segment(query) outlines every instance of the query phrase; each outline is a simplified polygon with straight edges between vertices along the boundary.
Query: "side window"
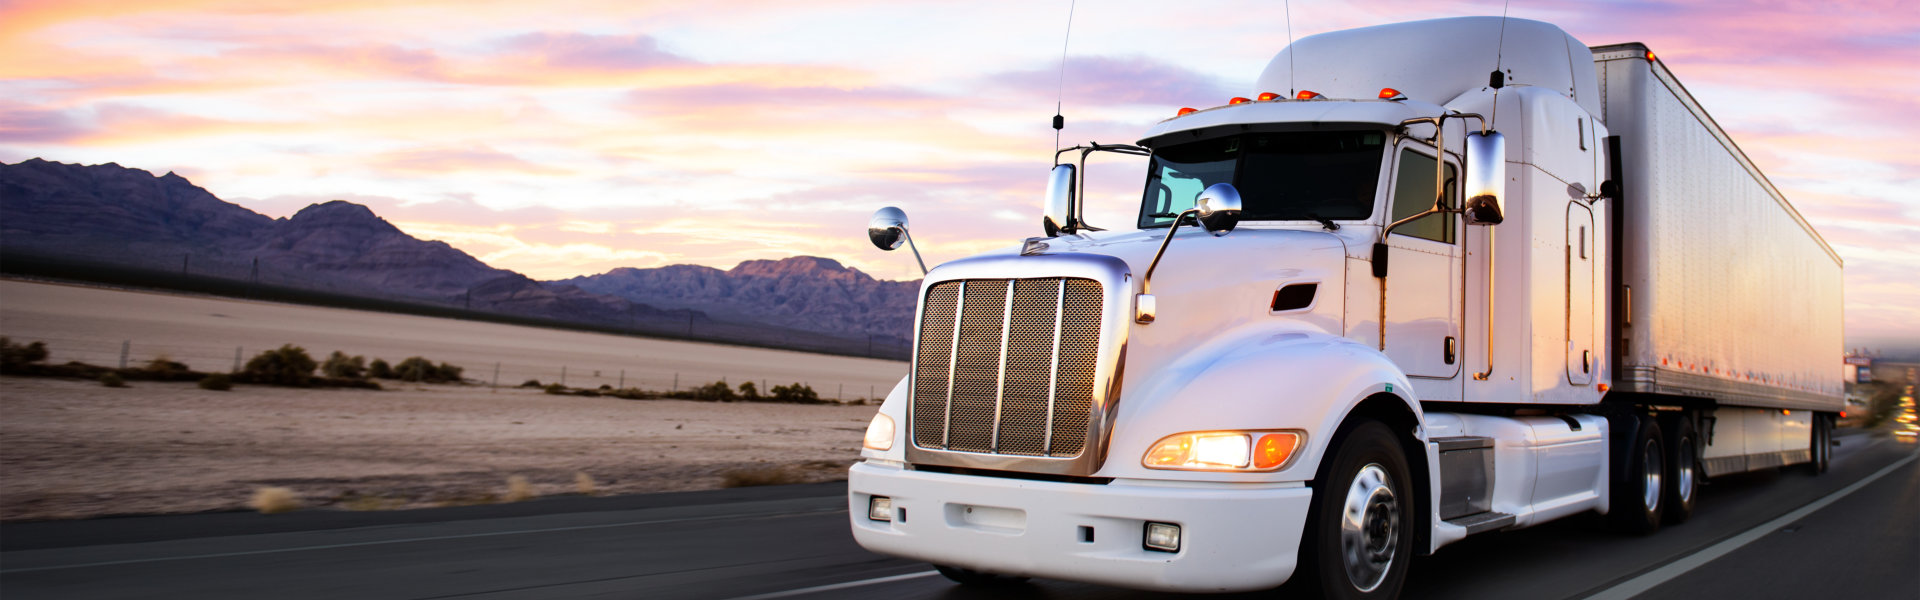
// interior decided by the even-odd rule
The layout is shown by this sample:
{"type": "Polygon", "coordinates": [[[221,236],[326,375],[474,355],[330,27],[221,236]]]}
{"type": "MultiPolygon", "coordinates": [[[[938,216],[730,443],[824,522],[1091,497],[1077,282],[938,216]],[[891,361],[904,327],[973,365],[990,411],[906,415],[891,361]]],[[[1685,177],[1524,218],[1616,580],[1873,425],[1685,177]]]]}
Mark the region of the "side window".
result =
{"type": "MultiPolygon", "coordinates": [[[[1434,159],[1411,149],[1402,149],[1393,186],[1392,222],[1423,212],[1431,207],[1434,197],[1434,159]]],[[[1394,230],[1394,234],[1411,236],[1450,244],[1455,243],[1455,214],[1443,213],[1425,217],[1405,224],[1394,230]]],[[[1448,208],[1457,208],[1457,180],[1456,167],[1448,163],[1446,170],[1447,193],[1444,203],[1448,208]]]]}

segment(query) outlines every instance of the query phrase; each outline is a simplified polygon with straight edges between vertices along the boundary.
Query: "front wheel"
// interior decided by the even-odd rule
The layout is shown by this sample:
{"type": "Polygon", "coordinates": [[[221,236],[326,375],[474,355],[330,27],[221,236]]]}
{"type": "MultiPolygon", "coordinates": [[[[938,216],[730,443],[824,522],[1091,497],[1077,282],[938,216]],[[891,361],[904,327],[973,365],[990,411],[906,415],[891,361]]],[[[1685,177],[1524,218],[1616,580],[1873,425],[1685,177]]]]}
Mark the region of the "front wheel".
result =
{"type": "Polygon", "coordinates": [[[1412,516],[1418,505],[1412,490],[1407,460],[1396,438],[1385,425],[1368,420],[1346,433],[1316,482],[1315,498],[1309,523],[1310,535],[1303,546],[1302,560],[1297,573],[1309,584],[1316,584],[1326,599],[1396,598],[1404,582],[1412,555],[1412,516]]]}

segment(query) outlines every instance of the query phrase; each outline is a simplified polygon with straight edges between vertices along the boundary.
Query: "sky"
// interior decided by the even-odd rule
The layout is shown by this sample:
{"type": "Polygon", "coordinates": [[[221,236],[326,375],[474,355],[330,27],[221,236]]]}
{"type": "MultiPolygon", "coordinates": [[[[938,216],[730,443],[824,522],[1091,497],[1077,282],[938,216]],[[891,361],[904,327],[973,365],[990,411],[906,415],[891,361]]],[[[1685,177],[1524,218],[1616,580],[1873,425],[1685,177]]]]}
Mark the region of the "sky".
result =
{"type": "MultiPolygon", "coordinates": [[[[726,269],[744,260],[824,255],[884,279],[918,278],[911,256],[879,252],[862,234],[867,217],[882,205],[903,207],[929,264],[1040,235],[1039,208],[1056,141],[1049,118],[1063,104],[1063,142],[1128,142],[1181,106],[1212,107],[1243,94],[1289,36],[1426,18],[1500,14],[1555,23],[1590,45],[1642,41],[1652,49],[1845,260],[1848,345],[1920,347],[1920,132],[1920,12],[1894,1],[1753,2],[1545,1],[1172,2],[759,0],[669,1],[115,0],[0,0],[0,162],[32,158],[177,172],[224,199],[277,218],[332,198],[366,204],[412,236],[446,241],[491,264],[545,279],[689,262],[726,269]]],[[[1091,165],[1093,217],[1129,211],[1143,170],[1137,162],[1091,165]]]]}

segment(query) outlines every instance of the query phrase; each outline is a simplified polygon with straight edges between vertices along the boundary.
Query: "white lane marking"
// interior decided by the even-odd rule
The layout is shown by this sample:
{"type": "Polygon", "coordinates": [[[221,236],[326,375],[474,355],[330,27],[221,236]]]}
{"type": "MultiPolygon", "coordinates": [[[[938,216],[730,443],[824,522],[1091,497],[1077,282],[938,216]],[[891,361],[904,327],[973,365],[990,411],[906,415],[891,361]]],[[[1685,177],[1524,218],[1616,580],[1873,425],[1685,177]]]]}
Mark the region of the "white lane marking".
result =
{"type": "Polygon", "coordinates": [[[145,563],[258,555],[432,541],[585,530],[731,519],[751,519],[838,513],[844,513],[844,508],[834,510],[808,511],[762,515],[730,515],[668,519],[534,529],[409,538],[304,546],[263,550],[171,556],[21,568],[0,569],[0,574],[34,572],[145,563]]]}
{"type": "Polygon", "coordinates": [[[1843,498],[1920,458],[1920,454],[1912,454],[1861,480],[1800,508],[1712,546],[1684,557],[1656,570],[1644,574],[1587,597],[1582,600],[1627,600],[1734,551],[1843,498]]]}
{"type": "Polygon", "coordinates": [[[939,574],[937,570],[883,577],[776,592],[735,598],[731,600],[767,600],[842,589],[899,581],[915,579],[939,574]]]}

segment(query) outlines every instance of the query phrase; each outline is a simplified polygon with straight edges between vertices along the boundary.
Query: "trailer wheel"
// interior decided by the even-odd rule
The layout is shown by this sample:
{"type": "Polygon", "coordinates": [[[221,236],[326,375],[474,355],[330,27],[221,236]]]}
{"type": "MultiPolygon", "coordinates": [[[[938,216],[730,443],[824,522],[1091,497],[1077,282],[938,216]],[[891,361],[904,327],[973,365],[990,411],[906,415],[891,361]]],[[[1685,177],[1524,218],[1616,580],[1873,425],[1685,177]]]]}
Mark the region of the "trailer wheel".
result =
{"type": "Polygon", "coordinates": [[[1024,583],[1030,578],[1009,576],[940,565],[934,565],[938,572],[949,579],[964,586],[984,588],[1003,587],[1024,583]]]}
{"type": "Polygon", "coordinates": [[[1811,474],[1816,475],[1824,473],[1830,468],[1833,423],[1826,414],[1815,413],[1813,417],[1811,438],[1810,459],[1807,469],[1811,474]]]}
{"type": "Polygon", "coordinates": [[[1668,475],[1665,488],[1663,519],[1665,524],[1674,525],[1686,522],[1694,511],[1698,479],[1698,466],[1695,430],[1688,415],[1680,414],[1662,420],[1667,437],[1665,442],[1668,458],[1664,469],[1668,475]]]}
{"type": "Polygon", "coordinates": [[[1661,523],[1667,479],[1665,475],[1666,454],[1659,426],[1654,419],[1642,417],[1639,421],[1625,455],[1623,476],[1615,481],[1611,491],[1609,513],[1615,529],[1625,533],[1640,535],[1657,531],[1661,523]]]}
{"type": "Polygon", "coordinates": [[[1412,558],[1412,510],[1418,510],[1407,460],[1394,434],[1382,423],[1365,420],[1334,441],[1339,447],[1314,483],[1315,495],[1296,578],[1306,587],[1318,587],[1326,599],[1396,598],[1403,584],[1412,558]]]}

